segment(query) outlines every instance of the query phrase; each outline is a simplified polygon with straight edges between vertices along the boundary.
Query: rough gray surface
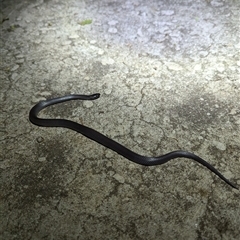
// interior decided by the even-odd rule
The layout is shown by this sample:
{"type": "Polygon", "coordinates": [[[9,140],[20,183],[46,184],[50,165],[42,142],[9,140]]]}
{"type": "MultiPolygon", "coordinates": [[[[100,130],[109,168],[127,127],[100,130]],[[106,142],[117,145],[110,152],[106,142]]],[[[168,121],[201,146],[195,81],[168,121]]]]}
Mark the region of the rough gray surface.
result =
{"type": "Polygon", "coordinates": [[[239,0],[185,0],[179,1],[137,0],[109,1],[55,0],[19,1],[1,0],[1,37],[0,41],[1,51],[1,96],[1,152],[0,166],[1,172],[1,239],[198,239],[240,239],[240,193],[230,187],[203,167],[187,159],[179,159],[157,167],[144,167],[132,163],[111,151],[68,129],[40,128],[29,123],[28,114],[31,107],[41,99],[73,93],[87,94],[101,92],[101,98],[93,102],[71,102],[50,108],[43,113],[48,116],[68,118],[94,128],[139,153],[153,157],[181,148],[195,153],[211,163],[232,181],[240,185],[240,34],[239,26],[240,6],[239,0]],[[92,24],[84,24],[86,20],[92,20],[92,24]]]}

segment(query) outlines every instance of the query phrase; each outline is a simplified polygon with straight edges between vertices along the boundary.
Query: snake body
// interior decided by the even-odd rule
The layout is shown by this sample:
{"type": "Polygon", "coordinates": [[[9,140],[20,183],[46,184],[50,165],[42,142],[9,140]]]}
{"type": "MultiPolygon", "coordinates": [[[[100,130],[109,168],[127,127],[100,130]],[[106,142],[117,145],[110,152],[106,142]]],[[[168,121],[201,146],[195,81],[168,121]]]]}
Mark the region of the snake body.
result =
{"type": "Polygon", "coordinates": [[[148,166],[160,165],[165,163],[173,159],[178,158],[184,158],[191,159],[199,163],[207,168],[215,174],[233,188],[238,189],[236,186],[227,179],[216,169],[209,163],[198,156],[192,153],[185,151],[180,150],[167,153],[167,154],[156,157],[149,157],[140,155],[134,152],[117,142],[107,137],[99,132],[95,130],[75,122],[69,120],[63,119],[44,119],[38,117],[39,112],[48,106],[72,100],[95,100],[99,98],[101,94],[97,93],[90,95],[69,95],[61,97],[41,101],[31,108],[29,115],[29,120],[34,124],[38,126],[49,127],[58,127],[67,128],[77,132],[94,141],[116,152],[127,159],[131,161],[141,165],[148,166]]]}

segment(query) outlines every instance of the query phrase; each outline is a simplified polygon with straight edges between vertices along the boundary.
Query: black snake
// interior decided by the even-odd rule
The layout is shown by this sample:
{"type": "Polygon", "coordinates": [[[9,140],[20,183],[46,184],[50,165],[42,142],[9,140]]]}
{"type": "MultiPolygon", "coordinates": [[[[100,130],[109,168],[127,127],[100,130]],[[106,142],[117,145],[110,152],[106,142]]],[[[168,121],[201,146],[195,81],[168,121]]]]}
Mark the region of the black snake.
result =
{"type": "Polygon", "coordinates": [[[156,157],[148,157],[140,155],[134,152],[115,141],[92,129],[72,121],[64,119],[48,119],[38,118],[38,113],[45,108],[52,105],[72,100],[94,100],[99,98],[101,94],[97,93],[92,95],[69,95],[52,99],[41,101],[34,106],[30,111],[29,116],[29,120],[34,124],[39,126],[48,127],[59,127],[68,128],[80,133],[85,136],[110,149],[116,152],[129,160],[141,165],[150,166],[163,164],[173,159],[178,158],[187,158],[196,161],[207,168],[214,173],[229,185],[237,190],[239,188],[236,186],[227,179],[216,169],[210,164],[201,158],[196,155],[192,153],[180,150],[167,153],[167,154],[156,157]]]}

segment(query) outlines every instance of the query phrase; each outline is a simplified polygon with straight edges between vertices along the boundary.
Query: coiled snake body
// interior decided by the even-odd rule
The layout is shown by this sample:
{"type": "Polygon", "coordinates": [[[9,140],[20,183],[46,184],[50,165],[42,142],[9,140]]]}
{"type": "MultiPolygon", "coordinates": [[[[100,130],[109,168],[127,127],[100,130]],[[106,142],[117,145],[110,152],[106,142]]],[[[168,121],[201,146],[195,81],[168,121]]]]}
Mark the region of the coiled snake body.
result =
{"type": "Polygon", "coordinates": [[[234,188],[239,189],[227,179],[216,169],[210,164],[201,158],[196,155],[192,153],[180,150],[167,153],[167,154],[156,157],[148,157],[140,155],[134,152],[115,141],[107,137],[93,129],[89,128],[85,126],[69,120],[63,119],[48,119],[38,118],[38,113],[45,108],[52,105],[72,100],[94,100],[99,98],[101,94],[97,93],[92,95],[69,95],[52,99],[41,101],[34,106],[30,111],[29,116],[29,120],[34,124],[39,126],[48,127],[59,127],[68,128],[80,133],[85,136],[110,149],[116,152],[129,160],[141,165],[150,166],[163,164],[173,159],[178,158],[187,158],[196,161],[207,168],[214,173],[229,185],[234,188]]]}

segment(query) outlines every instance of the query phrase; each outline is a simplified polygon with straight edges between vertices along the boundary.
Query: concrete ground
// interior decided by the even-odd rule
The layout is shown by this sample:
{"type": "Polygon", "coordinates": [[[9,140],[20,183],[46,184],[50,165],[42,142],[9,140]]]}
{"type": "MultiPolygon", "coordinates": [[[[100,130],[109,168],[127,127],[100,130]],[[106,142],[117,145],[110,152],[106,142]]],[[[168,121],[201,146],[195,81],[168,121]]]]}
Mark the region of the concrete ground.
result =
{"type": "Polygon", "coordinates": [[[240,239],[240,191],[233,189],[204,167],[188,159],[177,159],[160,166],[146,167],[133,163],[108,149],[71,130],[59,128],[41,128],[30,123],[28,119],[29,109],[40,100],[72,93],[84,94],[101,93],[101,98],[93,102],[76,101],[58,105],[45,110],[42,116],[67,118],[95,129],[138,153],[149,156],[156,156],[180,149],[193,152],[209,162],[234,183],[240,185],[240,0],[181,0],[177,1],[155,0],[98,0],[24,0],[1,0],[0,26],[1,30],[0,96],[1,100],[1,156],[0,160],[1,178],[1,207],[0,228],[1,239],[124,239],[240,239]]]}

